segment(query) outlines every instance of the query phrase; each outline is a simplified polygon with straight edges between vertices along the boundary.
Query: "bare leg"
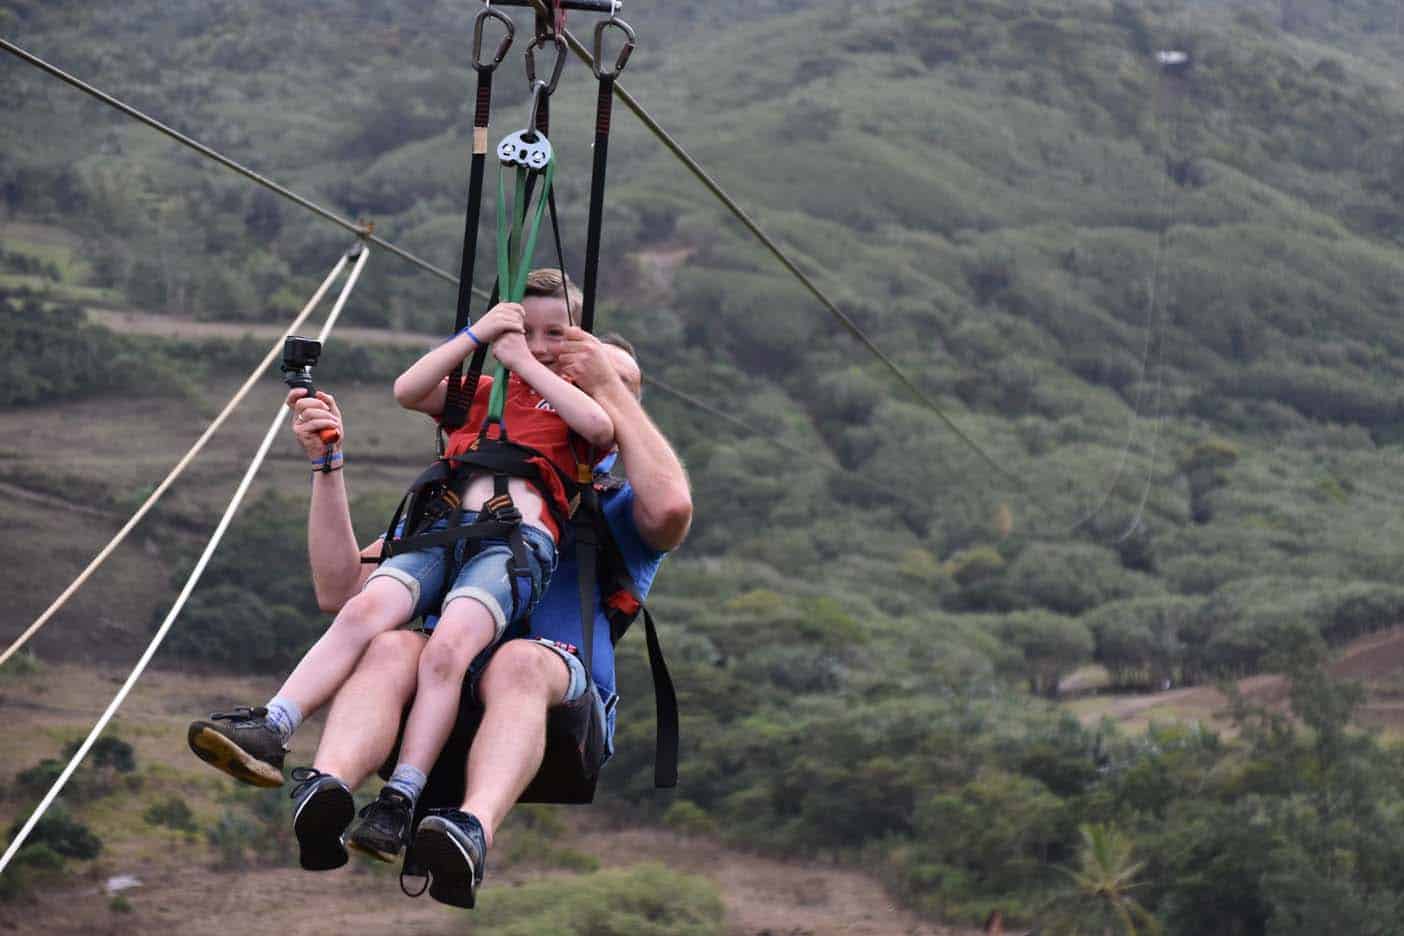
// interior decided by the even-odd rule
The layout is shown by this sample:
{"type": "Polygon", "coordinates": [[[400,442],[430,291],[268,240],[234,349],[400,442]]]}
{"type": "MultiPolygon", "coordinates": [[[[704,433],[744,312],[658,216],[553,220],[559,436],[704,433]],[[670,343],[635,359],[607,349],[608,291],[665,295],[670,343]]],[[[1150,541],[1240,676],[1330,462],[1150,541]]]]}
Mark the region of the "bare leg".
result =
{"type": "Polygon", "coordinates": [[[446,604],[438,624],[420,656],[416,697],[406,726],[399,760],[428,774],[447,740],[457,717],[464,676],[473,658],[491,642],[496,632],[495,622],[487,607],[474,598],[461,597],[446,604]]]}
{"type": "Polygon", "coordinates": [[[327,702],[350,675],[372,639],[405,623],[413,610],[411,594],[406,586],[390,578],[378,578],[369,582],[364,590],[345,604],[327,631],[305,655],[277,694],[296,703],[304,717],[309,716],[327,702]]]}
{"type": "Polygon", "coordinates": [[[484,706],[484,714],[468,757],[466,795],[462,808],[482,823],[487,844],[491,845],[497,828],[536,774],[544,757],[547,711],[564,697],[569,685],[569,671],[557,653],[527,640],[512,640],[496,650],[479,684],[479,694],[484,706]]]}
{"type": "Polygon", "coordinates": [[[353,791],[389,757],[399,731],[402,713],[415,691],[419,658],[426,641],[422,635],[405,631],[391,631],[374,638],[351,677],[345,682],[333,701],[313,764],[314,768],[340,778],[353,791]]]}

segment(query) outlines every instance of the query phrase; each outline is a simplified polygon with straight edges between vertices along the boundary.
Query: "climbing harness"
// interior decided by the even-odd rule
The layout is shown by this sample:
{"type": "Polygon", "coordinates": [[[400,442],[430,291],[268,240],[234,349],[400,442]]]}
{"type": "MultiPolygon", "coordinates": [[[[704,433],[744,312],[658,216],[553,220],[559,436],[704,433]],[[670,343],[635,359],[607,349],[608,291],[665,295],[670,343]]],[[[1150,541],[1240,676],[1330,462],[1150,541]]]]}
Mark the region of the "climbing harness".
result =
{"type": "MultiPolygon", "coordinates": [[[[548,718],[546,755],[538,774],[521,798],[526,802],[591,802],[605,753],[606,711],[593,672],[597,590],[612,644],[623,637],[639,614],[644,617],[658,720],[655,781],[660,788],[676,785],[678,722],[676,696],[651,616],[644,606],[600,507],[600,495],[615,492],[618,482],[594,473],[595,452],[577,458],[573,476],[531,448],[513,442],[503,417],[510,375],[500,362],[496,365],[484,419],[465,448],[465,425],[480,386],[487,348],[480,342],[463,376],[462,364],[453,372],[439,430],[438,459],[416,479],[392,516],[380,556],[384,558],[414,550],[493,538],[509,543],[509,574],[514,582],[528,577],[520,514],[509,495],[509,480],[520,477],[544,491],[540,471],[549,470],[565,494],[566,510],[551,496],[542,496],[559,530],[573,538],[579,573],[582,637],[579,652],[586,676],[586,690],[577,702],[554,708],[548,718]],[[458,493],[469,478],[486,472],[493,474],[494,491],[473,523],[460,525],[464,510],[458,493]]],[[[525,49],[524,64],[531,95],[524,128],[504,135],[495,150],[499,165],[497,193],[496,276],[491,303],[522,301],[542,225],[549,216],[564,292],[567,284],[553,189],[557,165],[550,137],[550,101],[564,68],[568,48],[560,33],[566,2],[537,17],[535,34],[525,49]],[[551,67],[538,72],[537,55],[549,47],[555,52],[551,67]]],[[[594,30],[598,54],[610,29],[620,32],[625,40],[612,68],[595,67],[599,84],[581,324],[589,332],[593,327],[613,87],[637,44],[633,29],[613,13],[594,30]]],[[[511,43],[511,26],[490,62],[483,59],[483,27],[492,15],[485,8],[475,21],[473,55],[479,81],[455,334],[466,325],[481,202],[492,73],[511,43]]],[[[437,767],[421,800],[423,808],[456,803],[462,788],[462,763],[482,712],[471,691],[464,691],[457,724],[437,767]]],[[[519,616],[518,588],[513,588],[511,621],[519,616]]]]}

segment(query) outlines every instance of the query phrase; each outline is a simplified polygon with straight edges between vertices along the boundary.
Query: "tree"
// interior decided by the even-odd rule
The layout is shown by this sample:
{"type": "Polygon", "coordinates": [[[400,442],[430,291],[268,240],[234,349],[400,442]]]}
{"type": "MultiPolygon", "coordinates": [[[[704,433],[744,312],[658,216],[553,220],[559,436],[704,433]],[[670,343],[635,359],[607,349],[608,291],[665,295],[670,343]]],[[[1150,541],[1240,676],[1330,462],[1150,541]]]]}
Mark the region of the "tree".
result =
{"type": "Polygon", "coordinates": [[[1142,934],[1158,934],[1162,931],[1158,921],[1129,893],[1138,886],[1135,879],[1145,865],[1133,860],[1134,843],[1130,837],[1110,826],[1084,824],[1079,827],[1082,843],[1076,869],[1061,868],[1071,880],[1072,890],[1056,898],[1050,907],[1048,933],[1053,936],[1100,932],[1109,936],[1114,933],[1135,936],[1142,934]]]}

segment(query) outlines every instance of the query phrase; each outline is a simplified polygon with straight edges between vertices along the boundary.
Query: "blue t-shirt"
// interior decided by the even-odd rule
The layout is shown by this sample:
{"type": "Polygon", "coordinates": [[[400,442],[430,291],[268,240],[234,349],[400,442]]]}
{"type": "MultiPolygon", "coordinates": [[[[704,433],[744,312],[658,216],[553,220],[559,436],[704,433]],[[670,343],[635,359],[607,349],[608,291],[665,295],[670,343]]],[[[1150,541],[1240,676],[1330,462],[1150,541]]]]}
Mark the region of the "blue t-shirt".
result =
{"type": "MultiPolygon", "coordinates": [[[[583,633],[580,623],[579,571],[573,544],[568,542],[560,552],[558,563],[547,590],[531,616],[530,636],[541,637],[582,647],[583,633]]],[[[621,488],[600,494],[601,508],[641,599],[646,598],[665,554],[654,549],[643,541],[633,517],[634,491],[626,481],[621,488]]],[[[602,608],[598,583],[594,583],[595,629],[592,650],[592,675],[606,701],[615,691],[614,656],[609,623],[602,608]]],[[[608,470],[607,462],[601,464],[601,469],[608,470]]]]}

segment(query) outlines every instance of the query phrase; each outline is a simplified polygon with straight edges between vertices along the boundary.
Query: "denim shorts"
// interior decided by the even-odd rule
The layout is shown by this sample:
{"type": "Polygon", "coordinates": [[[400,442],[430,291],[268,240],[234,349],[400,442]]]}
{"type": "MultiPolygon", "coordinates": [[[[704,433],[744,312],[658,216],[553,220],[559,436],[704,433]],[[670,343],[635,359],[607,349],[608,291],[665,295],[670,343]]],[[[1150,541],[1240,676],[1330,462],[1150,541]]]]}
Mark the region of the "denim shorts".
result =
{"type": "MultiPolygon", "coordinates": [[[[545,531],[526,523],[520,526],[529,578],[521,577],[514,580],[507,569],[512,551],[504,539],[463,540],[398,555],[386,561],[368,578],[367,583],[377,578],[393,578],[410,590],[413,606],[410,619],[434,613],[458,598],[474,598],[487,607],[495,622],[495,640],[501,637],[508,624],[529,614],[544,593],[556,564],[556,545],[545,531]],[[516,614],[512,615],[514,589],[516,594],[516,614]]],[[[461,526],[477,521],[477,512],[464,511],[461,526]]],[[[426,532],[447,529],[448,518],[440,518],[426,532]]]]}

